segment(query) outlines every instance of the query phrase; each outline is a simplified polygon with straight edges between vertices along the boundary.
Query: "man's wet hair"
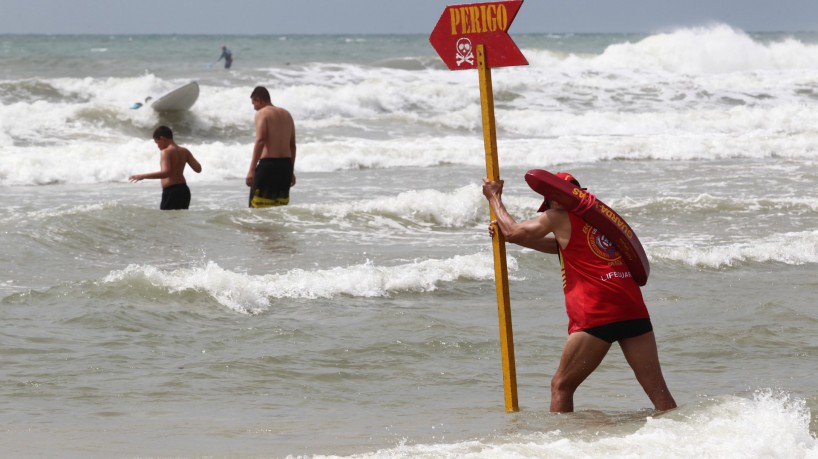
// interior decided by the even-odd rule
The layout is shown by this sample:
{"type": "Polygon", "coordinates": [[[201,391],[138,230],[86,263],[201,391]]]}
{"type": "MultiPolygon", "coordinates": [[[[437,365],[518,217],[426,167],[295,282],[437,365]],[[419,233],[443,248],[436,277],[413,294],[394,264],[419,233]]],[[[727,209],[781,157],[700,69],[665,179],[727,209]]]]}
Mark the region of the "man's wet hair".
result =
{"type": "Polygon", "coordinates": [[[258,99],[271,104],[271,100],[269,92],[265,87],[261,86],[256,86],[251,94],[251,99],[258,99]]]}
{"type": "Polygon", "coordinates": [[[164,137],[168,139],[173,139],[173,135],[172,130],[168,127],[163,125],[156,128],[153,134],[153,139],[156,140],[160,138],[160,137],[164,137]]]}

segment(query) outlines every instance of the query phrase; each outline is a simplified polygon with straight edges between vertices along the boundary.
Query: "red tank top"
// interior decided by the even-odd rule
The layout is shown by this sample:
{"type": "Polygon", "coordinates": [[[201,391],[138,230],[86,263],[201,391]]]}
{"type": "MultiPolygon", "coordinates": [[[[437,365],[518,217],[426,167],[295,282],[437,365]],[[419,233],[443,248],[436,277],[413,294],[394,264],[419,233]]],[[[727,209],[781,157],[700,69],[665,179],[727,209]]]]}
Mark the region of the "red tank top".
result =
{"type": "Polygon", "coordinates": [[[625,320],[650,318],[639,287],[632,276],[620,254],[605,235],[576,215],[569,213],[571,228],[570,239],[565,249],[560,247],[560,257],[564,291],[569,322],[568,330],[569,334],[582,330],[625,320]]]}

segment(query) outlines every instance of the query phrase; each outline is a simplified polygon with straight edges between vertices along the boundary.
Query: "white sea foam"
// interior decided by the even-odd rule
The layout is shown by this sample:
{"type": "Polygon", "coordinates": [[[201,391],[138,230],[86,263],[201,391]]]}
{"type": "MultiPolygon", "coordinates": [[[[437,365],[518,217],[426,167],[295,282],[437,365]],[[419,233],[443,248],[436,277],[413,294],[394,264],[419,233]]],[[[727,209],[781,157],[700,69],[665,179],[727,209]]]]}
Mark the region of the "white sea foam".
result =
{"type": "Polygon", "coordinates": [[[596,60],[598,64],[608,68],[613,67],[659,70],[679,74],[717,74],[749,71],[791,69],[818,69],[818,46],[805,44],[791,38],[767,44],[757,41],[744,32],[726,25],[719,24],[711,26],[681,29],[674,32],[653,35],[638,42],[612,45],[596,60]]]}
{"type": "Polygon", "coordinates": [[[718,244],[707,242],[708,237],[702,236],[703,243],[692,246],[688,244],[681,246],[668,246],[658,243],[649,245],[648,252],[652,260],[668,260],[698,267],[717,268],[733,267],[747,263],[760,263],[773,262],[791,265],[800,265],[810,263],[818,263],[818,231],[806,231],[774,234],[761,240],[755,239],[751,240],[718,244]]]}
{"type": "MultiPolygon", "coordinates": [[[[543,49],[525,49],[531,66],[499,69],[494,80],[499,141],[504,166],[546,166],[570,158],[583,163],[615,159],[682,160],[734,158],[779,158],[814,159],[818,148],[812,133],[818,122],[818,113],[811,108],[818,94],[814,89],[814,71],[818,64],[818,46],[788,39],[766,44],[727,26],[718,25],[650,36],[634,43],[615,44],[596,55],[565,54],[543,49]]],[[[414,71],[348,63],[313,63],[306,66],[270,69],[274,102],[289,109],[296,119],[299,138],[298,171],[315,172],[363,168],[428,167],[445,164],[480,165],[482,160],[481,115],[475,77],[469,73],[432,69],[414,71]]],[[[149,135],[155,125],[167,121],[148,107],[131,111],[130,105],[149,96],[156,97],[187,81],[148,74],[125,78],[58,78],[3,82],[12,94],[32,92],[32,98],[14,97],[0,106],[0,185],[31,185],[47,183],[82,183],[115,181],[155,163],[149,135]],[[52,161],[56,149],[66,161],[52,161]]],[[[246,158],[253,142],[252,108],[248,101],[248,86],[203,80],[199,100],[189,113],[174,122],[182,125],[180,143],[192,147],[205,167],[202,180],[229,180],[244,177],[246,158]]]]}
{"type": "MultiPolygon", "coordinates": [[[[460,256],[442,260],[428,259],[391,266],[378,266],[369,262],[358,265],[310,271],[297,269],[282,273],[263,275],[251,275],[225,270],[212,261],[204,266],[165,271],[153,266],[130,265],[123,270],[111,272],[102,282],[113,282],[146,280],[153,285],[167,289],[171,292],[193,290],[206,292],[222,305],[238,312],[256,314],[266,311],[275,299],[303,299],[330,298],[341,295],[359,297],[387,297],[402,293],[435,291],[441,284],[462,280],[484,280],[493,278],[494,273],[491,255],[486,253],[460,256]]],[[[509,270],[516,270],[516,262],[513,258],[509,260],[509,270]]]]}
{"type": "Polygon", "coordinates": [[[566,73],[597,72],[605,73],[621,71],[633,72],[634,76],[661,73],[667,75],[723,75],[733,73],[755,72],[758,77],[766,71],[797,70],[813,70],[818,68],[818,45],[804,43],[791,37],[769,42],[763,42],[738,29],[722,24],[717,24],[709,26],[679,29],[674,32],[654,34],[633,42],[629,41],[610,45],[601,54],[569,54],[542,49],[523,49],[532,67],[558,69],[566,73]]]}
{"type": "MultiPolygon", "coordinates": [[[[810,159],[815,157],[816,148],[808,138],[775,138],[746,136],[730,137],[725,135],[690,137],[680,136],[583,137],[561,137],[552,140],[518,139],[502,140],[498,143],[503,166],[542,168],[564,163],[569,158],[578,163],[592,163],[617,159],[642,160],[691,160],[741,158],[760,159],[769,158],[810,159]]],[[[61,183],[100,183],[124,181],[133,173],[158,170],[158,151],[150,139],[125,139],[116,143],[103,143],[91,141],[70,143],[58,147],[47,146],[9,147],[0,149],[0,185],[10,186],[61,183]],[[60,152],[59,160],[55,161],[55,148],[60,152]]],[[[306,141],[300,145],[296,172],[325,172],[356,169],[408,167],[431,167],[443,164],[454,164],[479,167],[484,165],[482,139],[458,137],[375,140],[357,138],[324,142],[306,141]]],[[[179,142],[190,148],[203,165],[203,174],[187,174],[188,181],[223,181],[243,178],[252,147],[251,143],[228,143],[217,141],[201,144],[183,140],[179,142]]]]}
{"type": "MultiPolygon", "coordinates": [[[[683,211],[703,211],[716,212],[725,210],[755,212],[786,212],[791,213],[818,212],[818,198],[808,195],[777,197],[720,196],[708,193],[696,193],[691,195],[675,196],[652,196],[638,199],[631,197],[609,200],[605,202],[618,210],[632,210],[656,207],[660,207],[663,211],[671,213],[683,211]]],[[[800,181],[802,179],[793,175],[792,179],[800,181]]]]}
{"type": "MultiPolygon", "coordinates": [[[[763,390],[755,393],[751,399],[736,397],[721,397],[693,407],[683,407],[659,417],[648,417],[643,426],[632,433],[619,432],[607,425],[589,429],[587,436],[567,436],[558,430],[539,434],[506,434],[493,440],[474,440],[451,444],[398,445],[398,447],[351,456],[358,459],[391,458],[425,458],[429,459],[468,458],[568,458],[583,457],[606,458],[648,458],[661,457],[685,459],[697,457],[768,458],[818,458],[818,440],[810,433],[810,413],[804,401],[785,394],[763,390]]],[[[324,458],[336,458],[341,456],[314,456],[324,458]]]]}
{"type": "Polygon", "coordinates": [[[485,219],[485,201],[478,186],[474,184],[461,187],[449,193],[429,189],[408,191],[400,193],[396,196],[359,201],[333,204],[315,204],[303,206],[313,211],[330,216],[336,219],[345,219],[352,215],[366,214],[375,215],[385,215],[395,218],[405,219],[420,225],[428,225],[432,224],[450,228],[471,227],[477,222],[485,219]]]}

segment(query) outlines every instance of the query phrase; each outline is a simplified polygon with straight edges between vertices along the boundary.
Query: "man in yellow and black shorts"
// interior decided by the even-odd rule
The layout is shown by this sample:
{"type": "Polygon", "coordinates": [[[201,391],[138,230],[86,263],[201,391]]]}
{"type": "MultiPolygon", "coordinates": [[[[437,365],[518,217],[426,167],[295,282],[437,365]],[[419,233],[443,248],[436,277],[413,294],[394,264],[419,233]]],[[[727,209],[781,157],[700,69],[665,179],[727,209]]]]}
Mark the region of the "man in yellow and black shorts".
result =
{"type": "Polygon", "coordinates": [[[294,165],[296,156],[296,142],[294,120],[288,111],[272,104],[268,90],[262,86],[257,86],[251,94],[251,103],[256,111],[255,120],[256,136],[251,163],[246,179],[246,185],[250,188],[249,207],[269,207],[289,204],[289,188],[295,185],[294,165]]]}

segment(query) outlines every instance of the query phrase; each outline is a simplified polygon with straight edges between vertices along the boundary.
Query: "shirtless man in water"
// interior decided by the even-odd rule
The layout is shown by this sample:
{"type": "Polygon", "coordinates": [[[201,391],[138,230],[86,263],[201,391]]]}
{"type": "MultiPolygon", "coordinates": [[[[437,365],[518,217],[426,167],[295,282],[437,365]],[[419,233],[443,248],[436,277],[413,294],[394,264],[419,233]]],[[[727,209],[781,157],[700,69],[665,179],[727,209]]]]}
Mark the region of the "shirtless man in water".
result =
{"type": "Polygon", "coordinates": [[[256,136],[251,163],[246,179],[246,185],[250,187],[249,206],[255,208],[287,205],[289,201],[289,189],[297,182],[293,171],[296,154],[295,126],[291,114],[286,110],[272,104],[268,90],[262,86],[257,86],[251,94],[251,103],[256,111],[255,120],[256,136]]]}
{"type": "Polygon", "coordinates": [[[197,173],[201,173],[202,167],[189,150],[176,144],[173,139],[173,134],[170,128],[166,126],[160,126],[153,132],[153,138],[160,151],[160,171],[150,173],[133,175],[129,177],[129,181],[138,182],[144,179],[161,179],[160,183],[163,189],[162,198],[160,206],[160,210],[169,210],[188,209],[191,198],[191,194],[183,174],[185,165],[189,165],[197,173]]]}

